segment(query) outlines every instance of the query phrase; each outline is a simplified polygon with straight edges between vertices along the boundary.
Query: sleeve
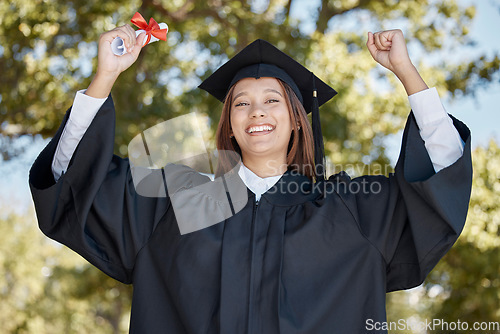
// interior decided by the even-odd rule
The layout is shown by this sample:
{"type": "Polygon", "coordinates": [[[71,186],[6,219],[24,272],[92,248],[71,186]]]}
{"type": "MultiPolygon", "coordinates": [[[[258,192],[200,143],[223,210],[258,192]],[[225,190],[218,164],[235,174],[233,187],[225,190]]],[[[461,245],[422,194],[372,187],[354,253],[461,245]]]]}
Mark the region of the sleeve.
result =
{"type": "Polygon", "coordinates": [[[40,229],[49,237],[68,246],[111,277],[125,283],[132,283],[132,274],[138,252],[146,245],[156,226],[168,210],[170,203],[168,198],[153,198],[138,196],[134,187],[128,160],[113,155],[115,118],[113,102],[110,96],[100,109],[82,138],[72,157],[67,171],[56,183],[51,170],[51,163],[58,143],[66,123],[71,116],[71,107],[67,112],[63,122],[57,133],[36,159],[30,171],[29,180],[31,190],[40,229]]]}
{"type": "Polygon", "coordinates": [[[362,176],[347,182],[359,183],[354,187],[350,184],[349,189],[361,189],[356,193],[347,195],[345,201],[359,226],[361,233],[378,249],[386,264],[386,288],[387,292],[415,287],[422,283],[427,275],[456,241],[464,226],[469,204],[472,180],[472,166],[470,150],[470,134],[468,128],[453,117],[453,124],[465,143],[464,152],[454,163],[436,173],[431,162],[414,117],[411,112],[405,128],[400,156],[394,173],[388,177],[382,176],[362,176]]]}
{"type": "Polygon", "coordinates": [[[464,143],[454,126],[452,120],[447,114],[440,100],[436,88],[431,88],[412,95],[408,97],[417,124],[420,130],[420,134],[436,172],[452,164],[462,155],[464,143]]]}
{"type": "Polygon", "coordinates": [[[84,94],[86,90],[79,90],[76,94],[73,104],[71,113],[62,133],[56,149],[52,163],[52,170],[55,180],[58,180],[63,173],[65,173],[68,167],[72,156],[77,146],[96,114],[107,98],[101,99],[91,97],[84,94]]]}

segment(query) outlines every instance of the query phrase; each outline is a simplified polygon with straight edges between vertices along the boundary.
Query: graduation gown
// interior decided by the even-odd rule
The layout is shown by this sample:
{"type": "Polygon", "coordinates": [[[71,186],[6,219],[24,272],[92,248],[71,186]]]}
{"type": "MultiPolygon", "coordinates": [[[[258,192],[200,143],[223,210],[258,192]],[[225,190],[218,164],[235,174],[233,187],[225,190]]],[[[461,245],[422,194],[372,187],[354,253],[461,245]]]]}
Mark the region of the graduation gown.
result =
{"type": "Polygon", "coordinates": [[[344,173],[337,174],[320,183],[313,184],[303,175],[287,171],[277,184],[263,195],[257,206],[253,194],[248,190],[248,202],[237,214],[215,225],[184,235],[180,234],[169,198],[149,198],[138,195],[134,188],[128,160],[113,155],[114,135],[114,107],[109,97],[97,114],[80,143],[65,174],[55,183],[51,170],[51,162],[70,108],[60,129],[32,166],[29,180],[40,228],[48,236],[68,246],[108,275],[122,282],[134,284],[130,329],[130,333],[287,333],[386,333],[367,329],[367,324],[385,321],[386,292],[418,286],[455,241],[463,228],[468,208],[472,178],[469,131],[462,122],[452,119],[465,143],[463,156],[450,166],[435,173],[414,119],[411,113],[404,131],[401,153],[394,174],[390,176],[365,176],[352,179],[344,173]]]}

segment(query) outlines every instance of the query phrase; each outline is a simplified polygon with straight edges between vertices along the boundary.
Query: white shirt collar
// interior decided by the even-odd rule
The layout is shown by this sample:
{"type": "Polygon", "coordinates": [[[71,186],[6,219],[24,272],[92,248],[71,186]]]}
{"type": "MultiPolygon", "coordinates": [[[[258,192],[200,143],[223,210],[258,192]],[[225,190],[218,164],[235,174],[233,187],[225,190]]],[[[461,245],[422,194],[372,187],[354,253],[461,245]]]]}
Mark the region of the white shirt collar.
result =
{"type": "Polygon", "coordinates": [[[263,178],[260,177],[254,173],[249,169],[241,162],[240,168],[238,174],[248,189],[249,189],[254,193],[256,197],[256,201],[260,200],[261,195],[267,191],[276,184],[276,182],[283,176],[280,175],[263,178]]]}

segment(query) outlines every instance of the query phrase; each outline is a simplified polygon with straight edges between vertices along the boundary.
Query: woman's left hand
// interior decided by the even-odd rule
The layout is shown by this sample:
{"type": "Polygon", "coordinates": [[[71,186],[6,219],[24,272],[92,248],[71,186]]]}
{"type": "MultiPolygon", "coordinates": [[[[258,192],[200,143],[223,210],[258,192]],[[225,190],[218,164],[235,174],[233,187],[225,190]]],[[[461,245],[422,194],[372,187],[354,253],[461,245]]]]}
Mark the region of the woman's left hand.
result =
{"type": "Polygon", "coordinates": [[[373,33],[369,32],[368,35],[367,47],[375,61],[390,70],[397,75],[400,72],[404,71],[409,68],[412,64],[407,51],[406,44],[402,31],[398,29],[390,30],[373,33]]]}
{"type": "Polygon", "coordinates": [[[408,95],[411,95],[422,90],[427,89],[427,86],[412,63],[408,54],[404,37],[401,30],[396,29],[373,33],[369,32],[366,45],[374,60],[394,73],[401,81],[408,95]]]}

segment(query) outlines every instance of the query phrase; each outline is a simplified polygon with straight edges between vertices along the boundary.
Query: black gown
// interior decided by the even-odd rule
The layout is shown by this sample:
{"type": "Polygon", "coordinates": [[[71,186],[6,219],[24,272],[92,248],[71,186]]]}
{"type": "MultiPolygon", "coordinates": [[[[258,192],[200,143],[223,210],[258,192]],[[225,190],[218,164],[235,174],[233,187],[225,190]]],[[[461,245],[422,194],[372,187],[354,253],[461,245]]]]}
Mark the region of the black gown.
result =
{"type": "Polygon", "coordinates": [[[367,176],[351,179],[343,172],[315,186],[304,176],[286,172],[277,184],[264,194],[257,206],[252,192],[248,191],[248,202],[242,210],[229,219],[196,232],[181,235],[169,199],[138,196],[131,181],[129,161],[113,155],[114,135],[114,105],[109,97],[97,114],[76,150],[66,173],[55,183],[51,170],[51,162],[70,108],[57,134],[41,153],[32,167],[29,180],[40,228],[48,236],[68,246],[111,277],[134,285],[130,329],[130,333],[283,333],[287,334],[300,333],[383,333],[387,331],[367,331],[367,324],[386,319],[385,303],[386,292],[418,286],[455,241],[463,228],[468,208],[472,178],[469,130],[462,122],[452,119],[465,144],[464,153],[454,164],[435,174],[412,113],[408,119],[395,174],[390,176],[367,176]],[[301,192],[296,191],[295,185],[300,185],[301,192]]]}

